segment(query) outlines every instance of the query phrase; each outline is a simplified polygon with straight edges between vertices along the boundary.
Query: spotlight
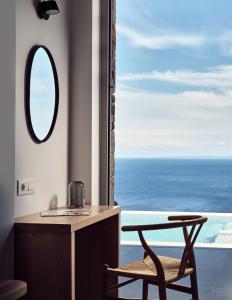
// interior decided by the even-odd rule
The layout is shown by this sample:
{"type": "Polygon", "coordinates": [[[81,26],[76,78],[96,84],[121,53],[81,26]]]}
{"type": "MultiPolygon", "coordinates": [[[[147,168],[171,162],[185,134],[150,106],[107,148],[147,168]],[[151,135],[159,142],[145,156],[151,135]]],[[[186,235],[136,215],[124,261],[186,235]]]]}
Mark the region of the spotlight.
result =
{"type": "Polygon", "coordinates": [[[48,20],[50,16],[50,15],[54,15],[59,13],[60,12],[57,4],[55,0],[50,0],[48,1],[43,1],[38,3],[38,16],[42,19],[48,20]]]}

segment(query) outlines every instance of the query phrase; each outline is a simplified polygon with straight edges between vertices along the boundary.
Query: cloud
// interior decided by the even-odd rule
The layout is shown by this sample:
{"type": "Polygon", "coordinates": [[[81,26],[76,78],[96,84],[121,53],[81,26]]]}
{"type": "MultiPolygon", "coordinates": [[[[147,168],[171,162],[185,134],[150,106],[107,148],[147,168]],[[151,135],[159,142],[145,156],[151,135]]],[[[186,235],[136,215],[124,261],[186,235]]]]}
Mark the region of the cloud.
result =
{"type": "Polygon", "coordinates": [[[149,157],[153,156],[198,155],[232,155],[232,136],[231,125],[232,109],[232,91],[227,91],[223,94],[219,94],[211,92],[193,91],[188,91],[176,94],[168,94],[140,91],[127,90],[125,88],[117,90],[116,99],[116,155],[121,156],[145,156],[149,157]]]}
{"type": "Polygon", "coordinates": [[[164,28],[160,28],[156,27],[154,34],[146,34],[148,33],[136,30],[124,25],[117,25],[117,33],[122,35],[127,38],[133,47],[155,50],[167,49],[179,47],[196,48],[207,46],[216,46],[220,54],[227,57],[232,57],[232,30],[228,29],[224,29],[220,32],[208,32],[206,33],[204,29],[196,34],[179,32],[172,29],[164,28]]]}
{"type": "Polygon", "coordinates": [[[132,45],[136,47],[141,47],[155,50],[162,49],[166,49],[180,46],[183,47],[198,47],[203,45],[207,42],[205,36],[201,35],[188,35],[171,32],[166,32],[164,31],[160,33],[152,35],[147,35],[143,33],[130,28],[126,26],[121,25],[117,27],[117,32],[123,35],[128,38],[132,45]]]}
{"type": "Polygon", "coordinates": [[[116,99],[120,109],[120,113],[118,110],[118,118],[124,118],[126,123],[130,117],[132,122],[128,124],[134,124],[138,120],[143,120],[143,122],[148,122],[151,118],[153,122],[157,120],[165,121],[176,119],[180,123],[180,116],[182,120],[189,121],[192,116],[195,120],[197,117],[202,118],[211,119],[215,120],[217,116],[225,115],[228,111],[232,110],[232,91],[228,90],[221,94],[212,92],[196,91],[191,91],[191,90],[175,94],[167,93],[148,92],[135,90],[117,89],[116,94],[116,99]]]}
{"type": "Polygon", "coordinates": [[[161,71],[154,71],[146,73],[135,73],[120,75],[117,78],[117,80],[122,81],[129,81],[150,80],[168,82],[176,84],[180,84],[194,87],[215,88],[222,89],[232,88],[232,65],[220,65],[202,72],[190,70],[179,70],[171,71],[173,70],[161,71]]]}

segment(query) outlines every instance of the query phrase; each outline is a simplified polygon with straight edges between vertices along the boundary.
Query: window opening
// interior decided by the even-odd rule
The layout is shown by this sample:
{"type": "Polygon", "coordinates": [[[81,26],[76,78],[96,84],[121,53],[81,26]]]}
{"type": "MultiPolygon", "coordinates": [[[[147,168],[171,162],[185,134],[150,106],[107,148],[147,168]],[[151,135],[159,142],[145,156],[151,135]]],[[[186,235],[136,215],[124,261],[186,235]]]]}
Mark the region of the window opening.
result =
{"type": "MultiPolygon", "coordinates": [[[[199,237],[200,242],[212,245],[221,244],[232,244],[232,136],[231,127],[232,105],[232,38],[231,3],[227,1],[200,1],[144,0],[116,0],[116,25],[117,31],[116,66],[116,150],[115,199],[124,211],[122,220],[125,224],[158,222],[164,219],[169,212],[197,212],[210,213],[208,222],[199,237]]],[[[155,240],[161,242],[179,242],[178,234],[162,233],[155,240]]],[[[123,237],[135,242],[136,236],[131,233],[130,237],[123,237]]],[[[150,236],[150,242],[155,241],[150,236]]]]}

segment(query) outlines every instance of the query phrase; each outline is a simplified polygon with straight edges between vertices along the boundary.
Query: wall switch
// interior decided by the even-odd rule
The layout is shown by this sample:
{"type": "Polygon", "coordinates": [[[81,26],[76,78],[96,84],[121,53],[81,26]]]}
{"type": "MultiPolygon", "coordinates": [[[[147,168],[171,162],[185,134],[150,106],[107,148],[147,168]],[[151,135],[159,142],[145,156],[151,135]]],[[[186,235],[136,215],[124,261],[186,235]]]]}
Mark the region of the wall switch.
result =
{"type": "Polygon", "coordinates": [[[21,179],[17,181],[17,196],[21,196],[25,195],[34,194],[35,192],[35,179],[33,178],[30,178],[26,179],[21,179]]]}

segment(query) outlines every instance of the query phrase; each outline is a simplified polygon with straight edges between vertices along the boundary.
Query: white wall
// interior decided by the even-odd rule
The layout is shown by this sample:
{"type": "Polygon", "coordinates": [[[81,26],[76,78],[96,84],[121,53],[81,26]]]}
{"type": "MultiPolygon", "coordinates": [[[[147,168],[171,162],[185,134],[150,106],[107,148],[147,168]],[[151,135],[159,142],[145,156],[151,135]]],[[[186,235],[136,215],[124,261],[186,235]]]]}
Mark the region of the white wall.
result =
{"type": "Polygon", "coordinates": [[[98,205],[99,197],[99,8],[100,0],[57,0],[60,10],[60,14],[52,17],[47,21],[38,19],[33,4],[36,0],[1,0],[0,7],[0,37],[1,41],[0,54],[0,167],[0,278],[9,278],[13,276],[13,247],[12,230],[15,217],[48,209],[52,198],[57,197],[59,206],[66,204],[66,197],[68,174],[69,170],[69,180],[83,180],[86,185],[87,201],[98,205]],[[59,77],[60,101],[57,122],[51,138],[43,144],[35,144],[30,137],[26,125],[24,107],[24,84],[26,60],[30,49],[34,44],[43,44],[49,48],[54,58],[59,77]],[[16,197],[16,179],[34,177],[36,181],[36,194],[31,196],[16,197]],[[68,116],[68,108],[71,95],[70,122],[68,116]]]}
{"type": "Polygon", "coordinates": [[[14,200],[15,186],[14,182],[15,160],[14,151],[15,153],[15,0],[1,0],[0,17],[0,38],[1,42],[0,51],[0,278],[10,278],[13,274],[13,247],[11,233],[12,226],[14,219],[14,200]]]}
{"type": "Polygon", "coordinates": [[[67,167],[68,111],[68,49],[69,41],[68,28],[67,1],[63,0],[56,0],[60,9],[60,14],[51,17],[48,21],[42,20],[37,17],[33,3],[33,0],[17,0],[16,3],[16,102],[16,124],[15,157],[16,165],[15,180],[22,178],[30,178],[32,177],[36,179],[36,194],[32,195],[16,197],[15,204],[15,217],[48,209],[51,201],[56,196],[60,207],[66,204],[67,178],[67,167]],[[30,49],[34,44],[43,44],[49,49],[53,56],[58,73],[60,97],[57,121],[52,135],[48,141],[42,144],[37,144],[33,142],[29,135],[26,125],[24,107],[24,81],[26,60],[30,49]]]}
{"type": "Polygon", "coordinates": [[[99,204],[99,4],[100,0],[71,0],[71,22],[70,31],[71,35],[70,54],[70,96],[71,101],[70,120],[70,147],[69,170],[69,180],[80,180],[84,182],[86,189],[86,203],[99,204]]]}

